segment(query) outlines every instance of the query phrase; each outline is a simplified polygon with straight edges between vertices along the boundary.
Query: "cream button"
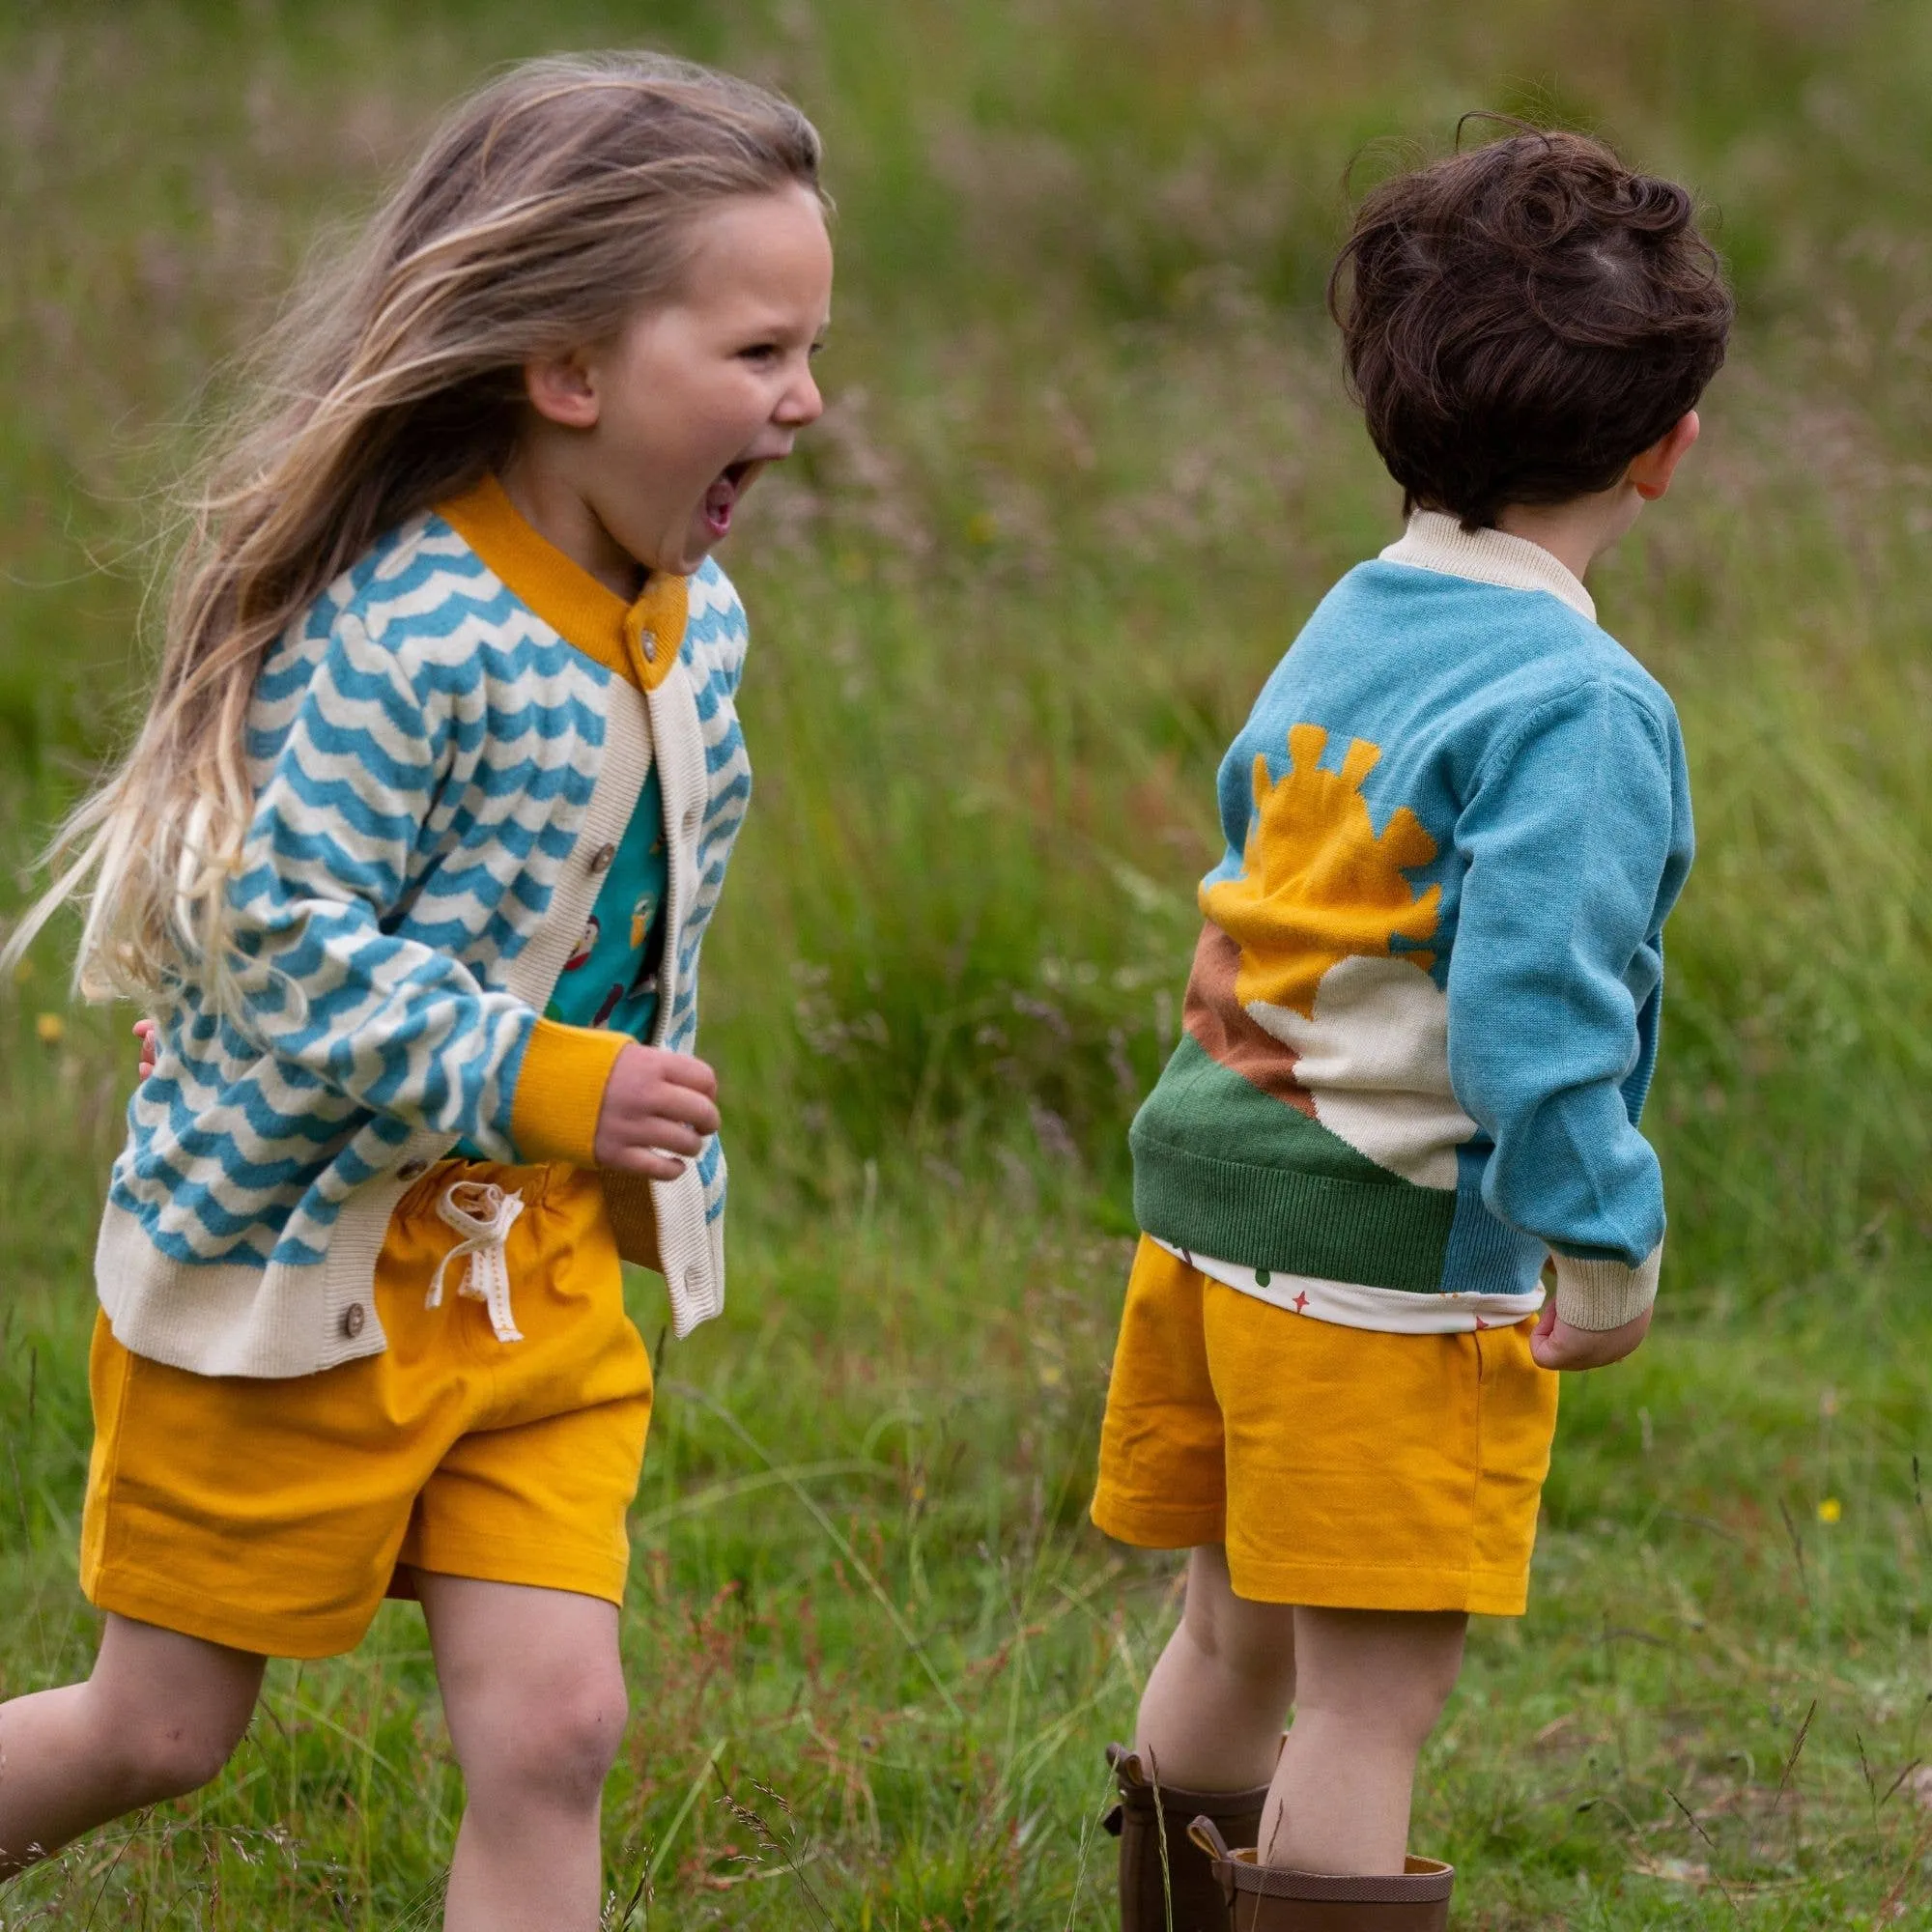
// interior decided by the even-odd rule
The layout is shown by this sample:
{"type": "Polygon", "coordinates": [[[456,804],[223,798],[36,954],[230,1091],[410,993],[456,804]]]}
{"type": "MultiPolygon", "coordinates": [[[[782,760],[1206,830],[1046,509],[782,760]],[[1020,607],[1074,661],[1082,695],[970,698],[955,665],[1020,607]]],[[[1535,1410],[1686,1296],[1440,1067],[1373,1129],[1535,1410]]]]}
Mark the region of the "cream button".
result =
{"type": "Polygon", "coordinates": [[[359,1303],[352,1303],[345,1312],[341,1320],[341,1328],[345,1337],[354,1341],[362,1332],[366,1318],[364,1307],[359,1303]]]}
{"type": "Polygon", "coordinates": [[[657,639],[655,632],[649,629],[645,629],[640,632],[639,641],[645,659],[650,662],[655,662],[657,639]]]}

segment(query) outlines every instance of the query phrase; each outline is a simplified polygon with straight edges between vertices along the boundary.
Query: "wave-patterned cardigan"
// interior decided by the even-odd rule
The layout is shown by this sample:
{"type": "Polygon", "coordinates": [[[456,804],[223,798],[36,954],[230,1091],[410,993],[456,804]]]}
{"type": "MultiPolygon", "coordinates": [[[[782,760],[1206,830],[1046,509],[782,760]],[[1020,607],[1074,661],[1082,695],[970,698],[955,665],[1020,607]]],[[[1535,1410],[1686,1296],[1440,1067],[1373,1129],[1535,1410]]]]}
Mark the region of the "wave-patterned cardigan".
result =
{"type": "MultiPolygon", "coordinates": [[[[742,604],[713,562],[688,580],[655,577],[629,608],[529,528],[491,482],[385,536],[288,629],[261,669],[246,730],[255,809],[231,897],[245,996],[230,1015],[211,1014],[192,984],[158,1011],[157,1065],[129,1102],[129,1138],[114,1168],[97,1251],[97,1289],[116,1338],[133,1352],[201,1374],[285,1377],[313,1373],[386,1346],[370,1291],[390,1212],[412,1180],[461,1138],[497,1159],[590,1164],[603,1086],[625,1037],[540,1018],[656,757],[671,862],[657,1042],[694,1049],[699,949],[750,794],[751,773],[733,703],[747,642],[742,604]]],[[[604,1184],[622,1253],[666,1274],[679,1336],[723,1308],[725,1164],[716,1137],[668,1183],[607,1174],[604,1184]]]]}

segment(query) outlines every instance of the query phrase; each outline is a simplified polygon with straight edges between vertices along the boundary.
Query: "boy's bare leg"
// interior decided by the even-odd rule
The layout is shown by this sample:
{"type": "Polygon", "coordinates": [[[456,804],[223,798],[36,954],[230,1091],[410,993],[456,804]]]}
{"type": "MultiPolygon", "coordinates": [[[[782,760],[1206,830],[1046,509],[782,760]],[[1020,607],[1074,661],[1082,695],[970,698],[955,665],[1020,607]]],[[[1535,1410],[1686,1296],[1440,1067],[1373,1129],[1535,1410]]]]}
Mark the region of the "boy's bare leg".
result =
{"type": "Polygon", "coordinates": [[[1182,1618],[1149,1678],[1136,1724],[1136,1747],[1161,1783],[1215,1793],[1265,1786],[1274,1775],[1284,1721],[1296,1691],[1295,1611],[1288,1605],[1248,1602],[1233,1594],[1224,1548],[1215,1544],[1191,1550],[1182,1618]]]}
{"type": "Polygon", "coordinates": [[[415,1578],[427,1619],[451,1741],[466,1781],[467,1804],[455,1849],[445,1904],[445,1932],[595,1932],[599,1919],[601,1878],[600,1814],[603,1785],[616,1755],[627,1715],[614,1605],[568,1592],[495,1583],[417,1571],[415,1578]]]}
{"type": "Polygon", "coordinates": [[[143,1805],[194,1790],[217,1775],[246,1728],[259,1691],[266,1659],[110,1614],[93,1673],[83,1682],[29,1694],[0,1704],[0,1878],[9,1877],[89,1829],[143,1805]]]}
{"type": "Polygon", "coordinates": [[[1259,1853],[1263,1864],[1333,1874],[1400,1873],[1404,1870],[1415,1767],[1420,1748],[1437,1721],[1460,1671],[1466,1627],[1464,1614],[1341,1610],[1299,1607],[1293,1612],[1298,1677],[1296,1708],[1262,1820],[1259,1853]]]}

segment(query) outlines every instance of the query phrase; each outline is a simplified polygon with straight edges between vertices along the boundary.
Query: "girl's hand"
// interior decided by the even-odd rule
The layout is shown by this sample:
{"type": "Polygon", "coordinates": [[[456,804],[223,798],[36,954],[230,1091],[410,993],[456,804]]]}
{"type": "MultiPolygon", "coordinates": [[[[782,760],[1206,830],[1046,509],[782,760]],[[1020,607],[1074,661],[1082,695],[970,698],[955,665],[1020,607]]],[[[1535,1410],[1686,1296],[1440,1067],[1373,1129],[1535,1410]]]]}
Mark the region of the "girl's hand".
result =
{"type": "Polygon", "coordinates": [[[632,1043],[624,1048],[614,1063],[604,1093],[594,1143],[598,1166],[667,1180],[678,1177],[685,1163],[674,1155],[696,1155],[706,1137],[718,1131],[717,1082],[713,1069],[698,1058],[632,1043]]]}
{"type": "Polygon", "coordinates": [[[138,1067],[139,1078],[144,1081],[154,1072],[156,1059],[156,1022],[150,1018],[142,1018],[133,1023],[131,1031],[140,1041],[138,1067]]]}
{"type": "Polygon", "coordinates": [[[1652,1310],[1617,1327],[1599,1331],[1573,1327],[1558,1317],[1553,1296],[1545,1304],[1529,1344],[1534,1361],[1548,1370],[1584,1371],[1613,1364],[1634,1352],[1643,1340],[1652,1320],[1652,1310]]]}

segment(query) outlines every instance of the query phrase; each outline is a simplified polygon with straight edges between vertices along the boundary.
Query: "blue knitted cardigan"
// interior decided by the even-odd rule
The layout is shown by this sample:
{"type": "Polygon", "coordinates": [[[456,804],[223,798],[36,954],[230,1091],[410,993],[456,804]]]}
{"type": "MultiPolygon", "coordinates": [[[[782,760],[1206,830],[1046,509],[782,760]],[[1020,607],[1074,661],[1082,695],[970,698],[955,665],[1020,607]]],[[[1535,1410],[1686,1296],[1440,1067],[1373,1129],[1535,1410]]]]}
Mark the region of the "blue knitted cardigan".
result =
{"type": "MultiPolygon", "coordinates": [[[[461,1139],[501,1160],[591,1163],[602,1088],[625,1038],[540,1018],[655,758],[672,858],[658,1041],[680,1051],[695,1047],[699,951],[750,793],[750,769],[733,703],[748,639],[741,602],[711,561],[689,580],[655,578],[630,608],[534,533],[492,482],[384,537],[279,639],[260,672],[246,726],[255,809],[229,898],[242,968],[242,1002],[219,1015],[185,981],[158,1012],[157,1064],[133,1095],[99,1237],[97,1289],[117,1339],[133,1352],[203,1374],[282,1377],[312,1373],[386,1346],[370,1290],[390,1211],[410,1183],[461,1139]]],[[[723,1306],[725,1162],[715,1136],[675,1181],[606,1175],[606,1191],[623,1253],[666,1273],[679,1335],[723,1306]]]]}

